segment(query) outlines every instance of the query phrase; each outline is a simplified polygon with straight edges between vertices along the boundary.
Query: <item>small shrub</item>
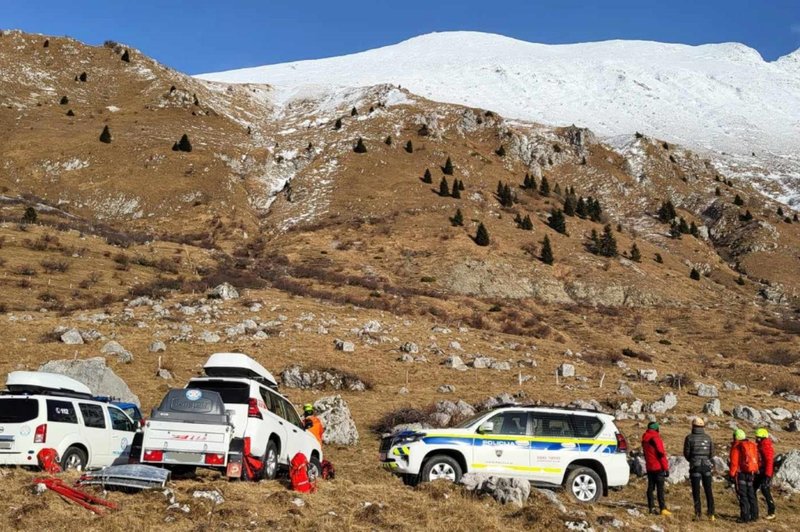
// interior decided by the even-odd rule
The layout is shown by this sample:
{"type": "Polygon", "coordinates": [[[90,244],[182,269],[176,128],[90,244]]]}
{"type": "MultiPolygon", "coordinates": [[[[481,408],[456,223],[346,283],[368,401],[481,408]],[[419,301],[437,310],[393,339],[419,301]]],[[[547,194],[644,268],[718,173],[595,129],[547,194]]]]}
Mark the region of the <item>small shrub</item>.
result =
{"type": "Polygon", "coordinates": [[[123,53],[121,57],[121,60],[124,62],[130,63],[130,58],[129,51],[126,49],[123,53]]]}
{"type": "Polygon", "coordinates": [[[690,272],[690,277],[692,280],[699,281],[701,276],[699,272],[696,268],[692,268],[690,272]]]}
{"type": "Polygon", "coordinates": [[[38,216],[37,212],[35,208],[30,206],[25,209],[21,220],[22,224],[29,224],[36,223],[38,216]]]}
{"type": "Polygon", "coordinates": [[[408,140],[404,148],[407,153],[413,153],[414,149],[413,148],[413,144],[411,140],[408,140]]]}
{"type": "Polygon", "coordinates": [[[58,272],[59,273],[63,273],[67,271],[69,267],[69,263],[65,261],[53,260],[42,260],[40,264],[45,272],[50,274],[58,272]]]}
{"type": "Polygon", "coordinates": [[[363,140],[360,136],[357,140],[356,144],[352,150],[356,153],[366,153],[367,149],[363,142],[363,140]]]}
{"type": "Polygon", "coordinates": [[[479,223],[477,230],[476,235],[474,239],[475,243],[480,246],[488,246],[490,243],[490,239],[488,231],[483,223],[479,223]]]}
{"type": "Polygon", "coordinates": [[[638,352],[628,348],[624,348],[622,351],[623,356],[636,359],[641,360],[645,362],[652,362],[652,358],[648,353],[638,352]]]}
{"type": "Polygon", "coordinates": [[[30,265],[25,264],[16,266],[12,269],[12,273],[21,276],[25,276],[29,277],[36,276],[37,272],[35,268],[30,265]]]}

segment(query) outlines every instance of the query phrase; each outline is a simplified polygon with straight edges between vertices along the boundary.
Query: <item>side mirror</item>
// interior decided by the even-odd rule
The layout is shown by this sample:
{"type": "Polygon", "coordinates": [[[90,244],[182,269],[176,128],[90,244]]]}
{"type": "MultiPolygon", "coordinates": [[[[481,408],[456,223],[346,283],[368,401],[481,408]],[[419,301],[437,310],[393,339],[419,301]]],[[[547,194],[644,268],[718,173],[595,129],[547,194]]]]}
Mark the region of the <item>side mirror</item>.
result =
{"type": "Polygon", "coordinates": [[[494,431],[494,423],[492,422],[485,422],[480,425],[478,429],[478,433],[482,434],[487,433],[493,433],[494,431]]]}

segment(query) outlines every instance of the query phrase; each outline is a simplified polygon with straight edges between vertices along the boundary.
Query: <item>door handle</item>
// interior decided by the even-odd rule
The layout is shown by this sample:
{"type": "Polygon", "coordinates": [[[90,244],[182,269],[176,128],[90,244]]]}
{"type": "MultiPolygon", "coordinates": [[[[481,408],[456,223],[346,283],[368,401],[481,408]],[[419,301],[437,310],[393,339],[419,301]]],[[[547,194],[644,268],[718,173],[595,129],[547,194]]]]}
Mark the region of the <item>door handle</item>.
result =
{"type": "Polygon", "coordinates": [[[575,443],[569,442],[565,442],[561,444],[562,448],[574,448],[576,447],[575,443]]]}
{"type": "Polygon", "coordinates": [[[518,440],[515,442],[517,446],[523,447],[527,447],[529,446],[529,442],[528,441],[518,440]]]}

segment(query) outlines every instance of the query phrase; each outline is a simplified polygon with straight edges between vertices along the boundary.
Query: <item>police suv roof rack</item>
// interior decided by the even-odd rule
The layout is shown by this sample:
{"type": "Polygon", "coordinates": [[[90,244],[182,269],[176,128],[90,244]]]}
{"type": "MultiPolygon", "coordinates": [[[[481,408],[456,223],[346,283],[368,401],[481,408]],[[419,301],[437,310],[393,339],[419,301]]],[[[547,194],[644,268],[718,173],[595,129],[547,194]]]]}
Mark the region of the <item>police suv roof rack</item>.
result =
{"type": "Polygon", "coordinates": [[[603,413],[602,411],[595,408],[587,408],[571,406],[562,406],[553,404],[539,403],[515,403],[508,402],[504,403],[500,403],[489,408],[493,410],[501,408],[513,407],[534,408],[548,408],[572,411],[580,411],[598,413],[603,413]]]}

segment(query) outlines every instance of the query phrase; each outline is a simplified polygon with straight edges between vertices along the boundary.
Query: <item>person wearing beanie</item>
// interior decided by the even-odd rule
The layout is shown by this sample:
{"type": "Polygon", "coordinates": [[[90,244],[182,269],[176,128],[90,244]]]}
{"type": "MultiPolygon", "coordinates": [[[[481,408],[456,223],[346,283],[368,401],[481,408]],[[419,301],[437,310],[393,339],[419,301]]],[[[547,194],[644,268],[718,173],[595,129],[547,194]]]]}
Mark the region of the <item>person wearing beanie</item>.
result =
{"type": "Polygon", "coordinates": [[[659,431],[659,423],[651,422],[642,437],[642,448],[645,460],[648,481],[647,492],[648,507],[651,513],[666,516],[672,515],[666,506],[664,492],[664,483],[669,474],[669,466],[664,444],[659,431]],[[657,494],[659,508],[657,510],[654,503],[654,490],[657,494]]]}
{"type": "Polygon", "coordinates": [[[762,427],[756,430],[756,441],[759,457],[759,472],[755,475],[754,488],[756,492],[760,491],[764,497],[767,506],[768,514],[766,519],[771,520],[775,518],[775,503],[771,493],[771,483],[774,472],[774,460],[775,454],[772,440],[767,429],[762,427]]]}
{"type": "Polygon", "coordinates": [[[689,463],[689,471],[695,515],[695,521],[702,518],[701,498],[701,484],[705,495],[707,513],[709,520],[715,521],[715,509],[712,483],[714,445],[710,436],[705,433],[705,421],[700,417],[696,417],[692,422],[691,434],[687,435],[684,441],[683,455],[689,463]]]}
{"type": "Polygon", "coordinates": [[[736,429],[733,434],[733,441],[730,453],[730,477],[736,489],[740,507],[740,517],[736,522],[743,523],[758,521],[758,506],[754,486],[754,478],[759,469],[758,449],[755,443],[747,438],[746,433],[741,429],[736,429]]]}

